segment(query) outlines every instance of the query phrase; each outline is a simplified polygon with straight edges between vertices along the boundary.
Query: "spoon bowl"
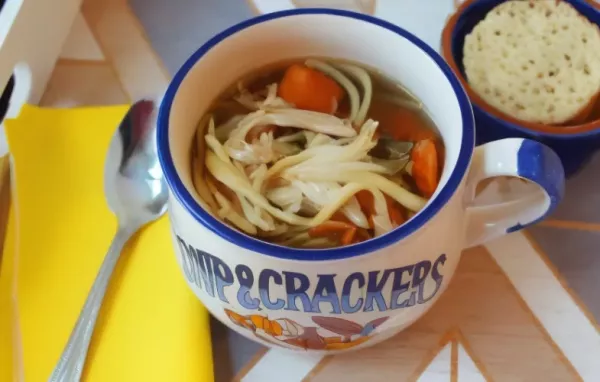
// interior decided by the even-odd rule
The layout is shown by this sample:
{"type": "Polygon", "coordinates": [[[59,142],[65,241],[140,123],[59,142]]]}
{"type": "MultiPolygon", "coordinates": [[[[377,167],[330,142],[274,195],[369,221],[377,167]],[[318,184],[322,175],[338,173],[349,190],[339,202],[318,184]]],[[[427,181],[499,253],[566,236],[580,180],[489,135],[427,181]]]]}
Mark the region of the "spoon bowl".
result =
{"type": "Polygon", "coordinates": [[[104,190],[109,207],[122,223],[131,221],[142,225],[157,218],[165,212],[168,195],[167,185],[162,173],[158,159],[156,148],[156,120],[157,104],[152,100],[141,100],[132,106],[123,119],[111,141],[106,159],[104,175],[104,190]]]}

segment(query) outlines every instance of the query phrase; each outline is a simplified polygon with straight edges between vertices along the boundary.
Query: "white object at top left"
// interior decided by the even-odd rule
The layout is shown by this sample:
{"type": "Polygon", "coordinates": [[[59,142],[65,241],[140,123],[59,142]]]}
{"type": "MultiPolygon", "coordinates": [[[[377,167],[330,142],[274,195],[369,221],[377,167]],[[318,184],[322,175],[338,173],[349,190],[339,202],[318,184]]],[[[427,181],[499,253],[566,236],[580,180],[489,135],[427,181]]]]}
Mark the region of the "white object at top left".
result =
{"type": "MultiPolygon", "coordinates": [[[[42,96],[53,69],[79,9],[82,0],[7,0],[0,12],[0,88],[4,88],[11,75],[15,75],[15,86],[7,113],[5,118],[13,118],[17,116],[23,104],[28,103],[37,104],[42,96]]],[[[0,133],[0,155],[4,155],[7,151],[7,144],[3,127],[0,133]]]]}

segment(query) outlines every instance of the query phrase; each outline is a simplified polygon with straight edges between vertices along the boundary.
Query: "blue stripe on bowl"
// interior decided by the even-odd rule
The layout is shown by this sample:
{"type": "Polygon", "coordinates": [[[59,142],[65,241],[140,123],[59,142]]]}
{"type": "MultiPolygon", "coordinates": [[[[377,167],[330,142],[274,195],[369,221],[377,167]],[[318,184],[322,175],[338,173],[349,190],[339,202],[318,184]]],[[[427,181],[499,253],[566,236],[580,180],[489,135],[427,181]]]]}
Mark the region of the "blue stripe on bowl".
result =
{"type": "Polygon", "coordinates": [[[548,195],[550,200],[549,206],[546,212],[536,220],[526,224],[518,224],[507,229],[507,233],[514,232],[540,221],[547,217],[556,207],[564,195],[565,187],[565,175],[562,163],[557,154],[551,149],[545,145],[532,140],[524,139],[522,142],[518,152],[517,163],[517,170],[520,177],[527,179],[540,185],[548,195]]]}
{"type": "Polygon", "coordinates": [[[454,193],[461,182],[469,166],[473,150],[475,129],[471,105],[464,90],[452,71],[439,54],[421,40],[398,26],[371,16],[348,11],[319,8],[321,9],[297,9],[266,14],[245,21],[231,27],[216,35],[198,49],[177,72],[167,90],[159,110],[158,125],[158,152],[161,165],[167,181],[174,195],[192,216],[201,224],[224,239],[243,248],[277,258],[307,261],[344,259],[362,255],[390,246],[417,231],[442,209],[454,193]],[[414,218],[390,233],[368,241],[350,246],[330,249],[300,249],[284,247],[262,241],[248,236],[232,228],[215,218],[200,206],[185,187],[175,169],[169,147],[169,121],[173,100],[182,82],[195,63],[199,60],[211,49],[223,40],[252,26],[272,20],[302,15],[326,15],[350,18],[382,27],[410,41],[427,54],[437,65],[449,81],[457,97],[463,121],[463,134],[457,163],[448,180],[436,198],[414,218]]]}

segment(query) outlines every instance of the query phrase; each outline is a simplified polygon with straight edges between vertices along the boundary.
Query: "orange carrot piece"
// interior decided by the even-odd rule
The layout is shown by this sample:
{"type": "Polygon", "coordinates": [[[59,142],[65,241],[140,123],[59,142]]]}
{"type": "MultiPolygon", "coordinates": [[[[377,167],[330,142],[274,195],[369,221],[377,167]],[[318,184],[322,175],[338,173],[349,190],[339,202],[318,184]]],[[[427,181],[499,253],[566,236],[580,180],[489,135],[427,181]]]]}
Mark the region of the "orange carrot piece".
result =
{"type": "Polygon", "coordinates": [[[373,195],[370,191],[366,190],[361,190],[355,194],[355,198],[356,197],[363,213],[368,216],[375,214],[374,199],[373,195]]]}
{"type": "MultiPolygon", "coordinates": [[[[374,203],[374,198],[371,192],[366,190],[362,190],[355,194],[363,212],[368,218],[370,228],[374,228],[373,217],[376,213],[374,203]]],[[[401,225],[405,220],[402,208],[397,202],[390,197],[388,195],[384,194],[385,197],[389,215],[392,222],[397,225],[401,225]]]]}
{"type": "Polygon", "coordinates": [[[330,220],[340,222],[346,223],[350,225],[354,224],[342,213],[343,212],[337,211],[331,216],[330,220]]]}
{"type": "Polygon", "coordinates": [[[435,134],[418,114],[418,113],[412,110],[400,107],[391,103],[378,101],[373,103],[369,111],[370,118],[379,122],[378,132],[389,136],[393,139],[401,141],[406,141],[415,142],[426,139],[437,139],[435,134]]]}
{"type": "Polygon", "coordinates": [[[354,243],[356,243],[368,240],[372,238],[370,234],[367,230],[362,228],[358,228],[354,237],[354,243]]]}
{"type": "Polygon", "coordinates": [[[368,222],[370,229],[374,229],[375,225],[374,224],[374,215],[372,214],[368,216],[368,222]]]}
{"type": "Polygon", "coordinates": [[[348,245],[352,243],[356,234],[357,230],[357,227],[352,227],[344,232],[340,239],[340,244],[343,245],[348,245]]]}
{"type": "Polygon", "coordinates": [[[310,237],[320,237],[337,238],[342,235],[346,231],[354,227],[354,225],[343,222],[329,220],[321,224],[316,226],[309,229],[308,233],[310,237]]]}
{"type": "Polygon", "coordinates": [[[404,214],[401,206],[393,199],[386,194],[385,195],[389,216],[391,221],[395,226],[399,226],[405,222],[404,214]]]}
{"type": "Polygon", "coordinates": [[[350,116],[350,106],[348,101],[346,100],[342,100],[338,105],[336,112],[334,113],[336,117],[340,118],[341,119],[348,119],[350,116]]]}
{"type": "Polygon", "coordinates": [[[260,138],[260,136],[264,133],[274,132],[277,126],[273,125],[264,125],[262,126],[256,126],[250,129],[250,130],[246,136],[246,142],[251,143],[255,140],[260,138]]]}
{"type": "Polygon", "coordinates": [[[335,113],[338,105],[344,94],[343,89],[332,79],[319,71],[300,64],[294,64],[287,69],[281,82],[278,89],[279,96],[288,102],[294,104],[297,108],[331,114],[335,113]]]}
{"type": "Polygon", "coordinates": [[[419,190],[426,197],[431,197],[437,187],[439,180],[439,175],[438,158],[435,144],[432,140],[426,139],[428,140],[422,140],[416,143],[411,152],[411,158],[413,162],[412,171],[412,176],[419,190]]]}

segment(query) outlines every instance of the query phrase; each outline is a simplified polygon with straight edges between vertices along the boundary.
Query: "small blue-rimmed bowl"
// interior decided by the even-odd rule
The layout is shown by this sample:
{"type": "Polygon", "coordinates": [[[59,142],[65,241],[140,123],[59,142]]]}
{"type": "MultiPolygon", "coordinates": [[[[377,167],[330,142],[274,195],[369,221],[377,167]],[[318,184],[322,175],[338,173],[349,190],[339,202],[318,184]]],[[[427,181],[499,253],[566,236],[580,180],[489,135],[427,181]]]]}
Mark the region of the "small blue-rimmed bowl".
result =
{"type": "MultiPolygon", "coordinates": [[[[462,83],[472,103],[477,128],[476,133],[476,143],[480,144],[504,138],[513,137],[531,138],[541,142],[552,148],[558,154],[562,161],[567,175],[571,175],[578,171],[591,157],[594,152],[600,147],[600,101],[590,105],[590,109],[594,109],[583,124],[572,124],[568,126],[552,126],[526,122],[515,119],[490,106],[473,91],[467,83],[463,65],[463,47],[465,38],[490,10],[506,0],[466,0],[449,19],[442,34],[442,54],[462,83]]],[[[596,24],[600,24],[600,4],[592,1],[580,0],[566,0],[581,14],[596,24]]]]}

